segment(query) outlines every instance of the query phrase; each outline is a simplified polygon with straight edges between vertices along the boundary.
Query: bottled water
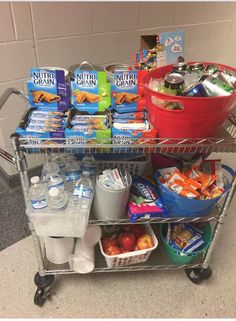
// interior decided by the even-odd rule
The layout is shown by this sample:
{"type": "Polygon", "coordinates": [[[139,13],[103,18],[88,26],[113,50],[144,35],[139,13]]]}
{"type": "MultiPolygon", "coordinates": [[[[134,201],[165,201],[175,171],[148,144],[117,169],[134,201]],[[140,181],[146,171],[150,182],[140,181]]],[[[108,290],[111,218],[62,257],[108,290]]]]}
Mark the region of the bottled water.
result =
{"type": "Polygon", "coordinates": [[[50,161],[47,159],[43,167],[42,172],[42,180],[47,186],[49,191],[52,187],[55,187],[65,189],[64,179],[62,175],[60,173],[60,169],[58,165],[55,161],[50,161]]]}
{"type": "Polygon", "coordinates": [[[49,190],[48,195],[48,204],[49,208],[55,211],[64,211],[68,204],[68,196],[66,191],[60,188],[53,187],[49,190]]]}
{"type": "Polygon", "coordinates": [[[65,173],[65,168],[69,161],[74,160],[74,156],[69,154],[60,154],[59,156],[58,154],[56,161],[59,166],[60,170],[60,174],[64,175],[65,173]]]}
{"type": "Polygon", "coordinates": [[[55,161],[49,161],[47,158],[43,166],[42,171],[41,178],[43,183],[47,183],[49,179],[49,177],[51,173],[55,173],[59,174],[60,170],[60,169],[58,165],[55,161]]]}
{"type": "Polygon", "coordinates": [[[37,176],[35,176],[31,178],[31,184],[32,184],[29,189],[29,196],[32,208],[36,210],[40,210],[47,207],[47,202],[46,195],[47,191],[46,190],[45,185],[40,182],[40,178],[37,176]]]}
{"type": "Polygon", "coordinates": [[[57,188],[58,188],[66,190],[64,182],[64,180],[63,176],[58,173],[53,172],[49,174],[48,174],[46,183],[47,183],[48,190],[49,190],[54,187],[57,188]]]}
{"type": "Polygon", "coordinates": [[[92,183],[91,179],[89,178],[90,174],[89,172],[85,171],[83,171],[81,177],[75,184],[75,185],[72,197],[72,206],[76,208],[77,209],[82,209],[85,207],[87,207],[87,205],[90,201],[92,197],[93,184],[92,183]]]}
{"type": "Polygon", "coordinates": [[[70,159],[65,166],[65,174],[64,172],[65,177],[65,181],[68,182],[75,181],[73,180],[78,180],[80,177],[80,167],[79,162],[74,159],[70,159]]]}
{"type": "Polygon", "coordinates": [[[96,172],[96,161],[94,157],[92,156],[94,155],[85,155],[82,160],[81,163],[81,164],[80,168],[82,172],[88,172],[90,176],[95,176],[96,172]]]}

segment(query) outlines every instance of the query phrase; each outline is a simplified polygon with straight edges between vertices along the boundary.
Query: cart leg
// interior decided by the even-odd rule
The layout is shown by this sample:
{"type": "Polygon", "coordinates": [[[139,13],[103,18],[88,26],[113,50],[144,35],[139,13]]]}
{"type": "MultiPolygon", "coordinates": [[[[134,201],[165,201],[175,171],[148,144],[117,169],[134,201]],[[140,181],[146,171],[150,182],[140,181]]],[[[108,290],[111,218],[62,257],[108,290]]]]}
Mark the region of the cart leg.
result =
{"type": "Polygon", "coordinates": [[[211,256],[212,256],[213,252],[223,226],[227,213],[227,211],[229,207],[236,189],[236,182],[235,173],[231,183],[231,187],[222,207],[221,212],[216,224],[213,234],[212,241],[209,247],[206,252],[203,263],[201,268],[186,269],[185,271],[188,277],[193,283],[198,284],[207,279],[211,277],[212,273],[212,271],[209,265],[211,256]]]}
{"type": "Polygon", "coordinates": [[[34,304],[40,306],[41,308],[45,302],[47,298],[50,294],[50,287],[54,281],[54,275],[50,275],[40,276],[41,275],[37,272],[34,278],[35,285],[37,286],[37,289],[34,296],[34,304]]]}

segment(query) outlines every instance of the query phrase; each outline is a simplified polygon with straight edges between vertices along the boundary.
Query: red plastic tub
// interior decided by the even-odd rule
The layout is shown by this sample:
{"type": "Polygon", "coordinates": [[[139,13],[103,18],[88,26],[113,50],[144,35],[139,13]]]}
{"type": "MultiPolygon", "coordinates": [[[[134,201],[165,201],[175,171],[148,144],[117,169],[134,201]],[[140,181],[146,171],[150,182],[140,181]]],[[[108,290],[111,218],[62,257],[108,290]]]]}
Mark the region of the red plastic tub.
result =
{"type": "MultiPolygon", "coordinates": [[[[149,115],[150,122],[158,130],[158,137],[165,138],[199,138],[214,137],[227,118],[230,112],[236,104],[236,93],[229,96],[211,97],[188,97],[168,95],[156,92],[150,89],[148,85],[151,78],[164,78],[165,74],[172,70],[172,65],[168,65],[156,69],[148,73],[144,78],[144,84],[146,96],[146,103],[149,115]],[[174,102],[178,103],[182,106],[182,110],[168,110],[162,107],[161,106],[163,102],[174,102]]],[[[204,65],[212,64],[217,65],[223,70],[226,69],[234,73],[236,72],[236,68],[216,63],[208,62],[203,62],[204,65]]]]}

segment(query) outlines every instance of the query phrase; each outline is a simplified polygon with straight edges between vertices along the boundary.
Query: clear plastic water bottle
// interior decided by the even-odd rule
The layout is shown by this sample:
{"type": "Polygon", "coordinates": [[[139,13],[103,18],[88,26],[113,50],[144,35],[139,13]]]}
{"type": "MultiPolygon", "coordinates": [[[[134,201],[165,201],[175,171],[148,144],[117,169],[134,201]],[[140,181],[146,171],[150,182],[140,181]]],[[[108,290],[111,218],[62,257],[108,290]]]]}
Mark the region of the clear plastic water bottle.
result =
{"type": "Polygon", "coordinates": [[[41,182],[39,177],[37,176],[35,176],[31,178],[31,184],[32,184],[29,189],[29,195],[30,201],[32,208],[36,210],[40,210],[45,208],[48,206],[46,197],[47,191],[45,185],[42,183],[41,182]]]}
{"type": "Polygon", "coordinates": [[[66,208],[68,204],[68,195],[66,191],[60,188],[53,187],[49,190],[48,195],[48,204],[49,208],[55,211],[64,211],[66,208]]]}
{"type": "Polygon", "coordinates": [[[59,166],[58,165],[55,161],[51,161],[47,159],[46,160],[43,166],[42,171],[41,178],[43,183],[47,183],[49,179],[49,177],[51,173],[55,173],[59,174],[60,170],[59,166]]]}
{"type": "Polygon", "coordinates": [[[83,171],[81,177],[75,184],[75,185],[72,197],[72,206],[77,208],[78,209],[83,209],[84,205],[86,207],[87,205],[90,201],[92,197],[93,184],[90,178],[90,173],[86,171],[83,171]]]}
{"type": "Polygon", "coordinates": [[[52,187],[59,188],[60,188],[64,190],[66,190],[66,189],[63,176],[61,174],[54,172],[48,174],[46,183],[49,191],[52,187]]]}
{"type": "Polygon", "coordinates": [[[96,161],[93,155],[85,155],[82,160],[80,166],[81,172],[88,172],[90,176],[95,176],[96,172],[96,161]]]}
{"type": "Polygon", "coordinates": [[[71,159],[66,163],[65,168],[64,174],[65,176],[65,181],[68,182],[74,181],[79,179],[81,175],[80,174],[80,166],[78,161],[74,159],[71,159]]]}

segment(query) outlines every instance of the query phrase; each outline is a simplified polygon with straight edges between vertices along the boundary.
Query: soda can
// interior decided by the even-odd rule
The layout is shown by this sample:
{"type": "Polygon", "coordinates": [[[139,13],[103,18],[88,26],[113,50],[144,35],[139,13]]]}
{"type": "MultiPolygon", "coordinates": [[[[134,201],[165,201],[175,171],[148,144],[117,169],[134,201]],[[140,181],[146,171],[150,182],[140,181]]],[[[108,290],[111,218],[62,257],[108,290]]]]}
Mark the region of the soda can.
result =
{"type": "Polygon", "coordinates": [[[220,87],[215,84],[213,84],[209,78],[211,76],[209,76],[202,81],[202,82],[207,91],[209,96],[226,96],[231,95],[231,93],[226,91],[220,87]]]}
{"type": "Polygon", "coordinates": [[[203,71],[204,69],[204,65],[201,63],[195,63],[191,65],[190,66],[190,71],[195,71],[193,72],[198,71],[203,71]]]}
{"type": "Polygon", "coordinates": [[[209,95],[203,84],[204,83],[199,82],[199,83],[193,85],[185,89],[187,90],[184,91],[184,95],[190,97],[209,97],[209,95]]]}
{"type": "MultiPolygon", "coordinates": [[[[225,87],[229,88],[229,91],[234,90],[233,89],[233,86],[231,82],[228,79],[225,72],[220,70],[216,71],[212,74],[216,77],[223,83],[222,86],[225,87]]],[[[227,91],[225,88],[222,89],[225,89],[227,91]]]]}
{"type": "Polygon", "coordinates": [[[226,79],[221,71],[216,71],[208,77],[207,78],[211,83],[219,87],[225,91],[231,93],[235,90],[234,89],[231,83],[226,80],[228,79],[226,79]]]}
{"type": "Polygon", "coordinates": [[[179,73],[175,73],[171,72],[171,73],[166,74],[164,81],[165,85],[165,87],[173,89],[180,89],[184,84],[184,77],[180,74],[179,73]]]}
{"type": "Polygon", "coordinates": [[[219,70],[218,66],[211,64],[209,65],[207,65],[204,70],[206,73],[211,74],[218,70],[219,70]]]}
{"type": "Polygon", "coordinates": [[[187,69],[188,71],[188,67],[189,67],[187,63],[185,62],[180,62],[178,63],[173,65],[173,72],[177,72],[177,73],[179,72],[184,74],[187,69]]]}
{"type": "Polygon", "coordinates": [[[171,73],[173,72],[166,74],[164,81],[164,92],[166,91],[167,94],[180,95],[184,94],[183,93],[184,81],[184,76],[179,73],[171,73]]]}

